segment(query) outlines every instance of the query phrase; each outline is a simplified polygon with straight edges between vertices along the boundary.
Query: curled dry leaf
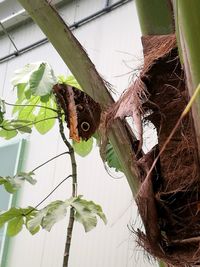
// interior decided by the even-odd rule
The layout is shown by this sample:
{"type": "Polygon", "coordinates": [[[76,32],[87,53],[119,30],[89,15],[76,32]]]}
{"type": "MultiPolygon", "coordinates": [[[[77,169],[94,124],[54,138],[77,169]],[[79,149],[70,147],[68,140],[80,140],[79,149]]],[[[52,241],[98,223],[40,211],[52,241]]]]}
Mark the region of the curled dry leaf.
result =
{"type": "MultiPolygon", "coordinates": [[[[134,125],[134,127],[136,131],[137,139],[134,137],[133,139],[137,140],[138,138],[139,142],[139,143],[135,152],[137,156],[139,151],[140,152],[142,147],[143,141],[142,137],[143,135],[142,118],[144,113],[143,110],[142,106],[143,102],[145,102],[147,98],[147,93],[146,86],[140,78],[138,78],[122,95],[118,101],[110,108],[104,116],[104,117],[101,128],[106,128],[106,133],[109,128],[113,120],[118,118],[123,119],[127,117],[132,117],[134,125]]],[[[130,135],[134,135],[133,133],[130,135]]]]}
{"type": "Polygon", "coordinates": [[[131,116],[135,125],[137,136],[140,142],[138,149],[138,151],[140,151],[142,146],[143,141],[142,138],[143,133],[142,122],[142,116],[143,112],[142,105],[143,100],[146,99],[146,88],[145,84],[140,80],[142,79],[137,79],[127,90],[121,97],[117,103],[118,103],[116,109],[116,113],[114,117],[115,119],[118,118],[124,119],[125,117],[129,117],[131,116]]]}

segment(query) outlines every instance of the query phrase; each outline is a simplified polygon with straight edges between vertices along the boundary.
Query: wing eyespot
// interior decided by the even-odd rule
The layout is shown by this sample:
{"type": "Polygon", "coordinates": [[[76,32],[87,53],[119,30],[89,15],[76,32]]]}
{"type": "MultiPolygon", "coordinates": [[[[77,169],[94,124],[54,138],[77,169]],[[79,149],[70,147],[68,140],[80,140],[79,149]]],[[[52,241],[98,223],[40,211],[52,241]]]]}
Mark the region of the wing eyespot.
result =
{"type": "Polygon", "coordinates": [[[84,121],[84,122],[81,123],[81,129],[85,132],[89,131],[90,127],[90,124],[89,123],[84,121]]]}

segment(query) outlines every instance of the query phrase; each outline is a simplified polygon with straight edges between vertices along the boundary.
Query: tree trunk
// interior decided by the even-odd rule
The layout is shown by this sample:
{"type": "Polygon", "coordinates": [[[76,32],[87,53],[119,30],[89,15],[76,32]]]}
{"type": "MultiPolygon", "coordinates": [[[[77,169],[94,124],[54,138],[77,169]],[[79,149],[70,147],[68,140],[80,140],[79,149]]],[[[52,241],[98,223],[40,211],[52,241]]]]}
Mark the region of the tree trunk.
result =
{"type": "MultiPolygon", "coordinates": [[[[137,199],[138,208],[145,227],[145,233],[138,231],[139,242],[148,252],[164,261],[171,266],[193,266],[199,263],[200,226],[199,205],[199,158],[197,141],[199,142],[199,113],[197,102],[193,109],[193,113],[187,114],[179,123],[189,98],[188,88],[185,79],[185,74],[180,62],[175,35],[166,35],[172,27],[167,26],[166,14],[159,14],[166,2],[154,1],[155,5],[150,7],[145,0],[138,0],[137,5],[144,35],[142,39],[144,52],[144,66],[139,78],[147,95],[146,99],[143,99],[144,121],[153,123],[157,130],[158,145],[151,151],[138,161],[142,164],[143,172],[146,166],[143,182],[140,188],[137,199]],[[159,26],[166,24],[163,32],[159,26]],[[150,15],[145,15],[151,9],[150,15]],[[154,168],[152,171],[152,160],[154,168]]],[[[194,35],[199,26],[200,21],[197,13],[199,1],[191,2],[187,1],[178,1],[175,12],[179,19],[176,18],[176,25],[180,34],[178,38],[182,46],[182,52],[190,94],[191,96],[199,82],[200,64],[199,59],[199,43],[194,41],[194,35]]]]}

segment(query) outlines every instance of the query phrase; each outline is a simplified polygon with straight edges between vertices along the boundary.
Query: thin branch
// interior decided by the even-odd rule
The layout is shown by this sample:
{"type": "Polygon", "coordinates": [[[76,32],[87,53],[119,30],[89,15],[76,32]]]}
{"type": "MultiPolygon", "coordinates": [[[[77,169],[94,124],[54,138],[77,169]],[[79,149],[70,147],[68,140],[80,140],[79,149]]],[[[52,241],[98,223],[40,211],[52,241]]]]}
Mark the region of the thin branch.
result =
{"type": "Polygon", "coordinates": [[[5,129],[3,130],[7,131],[19,130],[25,127],[37,124],[37,123],[45,121],[51,119],[55,119],[58,117],[56,116],[52,117],[50,117],[36,121],[33,121],[24,125],[11,129],[9,129],[3,126],[0,126],[0,128],[5,129]]]}
{"type": "Polygon", "coordinates": [[[72,175],[69,175],[63,179],[49,194],[40,202],[36,205],[34,209],[36,209],[48,198],[56,191],[58,187],[60,187],[61,184],[65,182],[68,178],[72,177],[72,175]]]}
{"type": "Polygon", "coordinates": [[[4,102],[5,104],[10,106],[14,106],[27,107],[35,107],[44,108],[52,111],[57,113],[57,110],[49,107],[41,106],[43,105],[38,105],[24,104],[15,104],[9,103],[5,101],[4,102]]]}
{"type": "Polygon", "coordinates": [[[55,159],[63,155],[68,154],[70,153],[68,152],[64,152],[60,154],[53,157],[40,165],[34,168],[31,172],[34,172],[43,166],[55,159]]]}
{"type": "Polygon", "coordinates": [[[70,209],[70,214],[69,221],[67,229],[67,238],[65,246],[64,258],[63,263],[63,267],[68,267],[69,257],[70,250],[71,244],[72,235],[74,223],[74,209],[72,206],[70,209]]]}
{"type": "Polygon", "coordinates": [[[57,188],[61,187],[59,186],[64,183],[68,178],[72,177],[72,175],[69,175],[63,179],[49,194],[36,205],[35,207],[25,214],[23,215],[26,216],[28,215],[37,209],[42,203],[54,193],[57,189],[57,188]]]}
{"type": "Polygon", "coordinates": [[[68,140],[66,138],[64,132],[63,122],[62,120],[61,109],[59,105],[58,110],[58,118],[57,116],[59,123],[59,131],[63,141],[68,148],[72,166],[73,185],[72,190],[72,194],[75,198],[77,195],[77,167],[76,163],[74,150],[72,146],[68,140]]]}
{"type": "MultiPolygon", "coordinates": [[[[72,196],[75,197],[77,196],[77,167],[76,163],[74,150],[70,143],[68,141],[65,136],[64,131],[63,123],[61,113],[61,108],[58,101],[57,102],[58,112],[59,130],[63,141],[68,148],[69,150],[69,154],[71,159],[72,171],[72,196]]],[[[71,241],[74,223],[74,209],[72,206],[70,209],[70,216],[67,231],[67,237],[65,247],[64,258],[63,263],[63,267],[68,267],[69,257],[70,249],[71,245],[71,241]]]]}

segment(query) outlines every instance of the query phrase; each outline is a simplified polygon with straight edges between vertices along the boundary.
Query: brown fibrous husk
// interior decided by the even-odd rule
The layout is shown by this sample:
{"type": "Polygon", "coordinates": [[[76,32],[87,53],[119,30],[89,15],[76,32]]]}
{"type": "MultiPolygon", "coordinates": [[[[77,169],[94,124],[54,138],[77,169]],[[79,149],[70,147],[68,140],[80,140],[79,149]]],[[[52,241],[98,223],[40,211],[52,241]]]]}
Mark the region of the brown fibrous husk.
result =
{"type": "MultiPolygon", "coordinates": [[[[172,266],[194,266],[200,263],[199,259],[200,255],[199,247],[200,241],[200,206],[199,187],[200,183],[199,174],[199,165],[193,123],[191,114],[188,114],[182,121],[162,154],[160,155],[158,164],[152,173],[144,178],[137,196],[137,202],[140,214],[144,223],[145,229],[145,233],[138,230],[139,243],[152,255],[161,259],[168,264],[172,266]]],[[[188,93],[184,73],[179,60],[175,36],[170,34],[169,36],[147,36],[143,38],[144,56],[144,67],[139,78],[145,85],[145,91],[148,91],[148,99],[143,105],[143,109],[151,113],[144,119],[153,123],[156,128],[158,137],[157,154],[161,150],[166,140],[172,131],[181,115],[188,101],[188,93]]]]}
{"type": "Polygon", "coordinates": [[[146,231],[137,230],[138,242],[141,246],[153,256],[160,259],[168,264],[168,266],[200,266],[200,191],[199,162],[192,115],[189,113],[183,118],[165,149],[160,155],[155,167],[151,173],[148,173],[153,163],[175,126],[188,102],[188,90],[186,84],[184,72],[179,59],[175,35],[166,35],[164,36],[146,36],[142,38],[144,53],[144,65],[139,76],[133,83],[114,106],[107,117],[109,121],[115,118],[117,113],[120,118],[131,115],[131,104],[135,118],[136,116],[141,126],[143,122],[151,122],[155,127],[157,131],[158,144],[150,151],[146,154],[142,153],[139,158],[137,156],[137,166],[140,170],[140,177],[138,177],[141,182],[140,188],[136,199],[136,203],[146,231]]]}

